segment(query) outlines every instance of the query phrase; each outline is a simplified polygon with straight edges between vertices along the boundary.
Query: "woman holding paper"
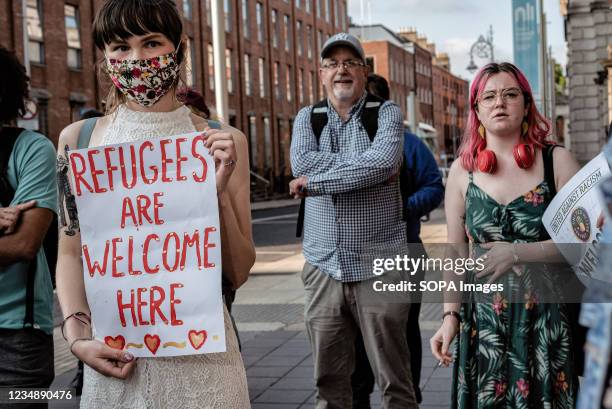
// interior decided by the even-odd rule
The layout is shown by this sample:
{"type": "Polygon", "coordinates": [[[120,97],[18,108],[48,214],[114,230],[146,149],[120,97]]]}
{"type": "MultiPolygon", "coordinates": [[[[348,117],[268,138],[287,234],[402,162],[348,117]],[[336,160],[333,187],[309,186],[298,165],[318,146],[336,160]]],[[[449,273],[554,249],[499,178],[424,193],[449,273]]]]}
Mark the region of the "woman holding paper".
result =
{"type": "MultiPolygon", "coordinates": [[[[554,151],[546,141],[550,130],[549,122],[537,111],[529,83],[521,71],[510,63],[491,63],[481,69],[473,80],[470,92],[470,109],[467,129],[459,153],[460,159],[452,164],[446,190],[445,209],[448,226],[448,242],[462,249],[465,257],[467,244],[488,250],[482,257],[484,268],[468,276],[475,282],[494,282],[526,289],[530,279],[547,278],[542,271],[532,271],[524,264],[538,262],[562,262],[563,258],[551,243],[541,223],[541,217],[553,196],[580,168],[567,149],[558,146],[554,151]]],[[[510,291],[477,302],[474,294],[464,294],[464,304],[445,302],[442,326],[430,340],[432,352],[443,366],[453,362],[453,355],[449,351],[452,340],[458,337],[453,379],[452,408],[569,407],[575,406],[578,386],[569,309],[567,304],[548,304],[540,301],[535,293],[526,293],[513,303],[507,297],[510,291]]]]}
{"type": "MultiPolygon", "coordinates": [[[[243,134],[232,128],[210,129],[206,120],[195,115],[176,98],[175,94],[188,50],[182,30],[181,18],[172,0],[108,0],[97,13],[93,28],[94,43],[105,55],[103,66],[114,86],[106,99],[107,116],[100,118],[91,132],[90,147],[200,131],[205,131],[205,146],[214,157],[220,221],[223,274],[237,289],[246,279],[255,257],[251,231],[247,142],[243,134]]],[[[68,126],[60,135],[58,158],[58,182],[65,193],[61,205],[66,216],[61,223],[57,277],[57,289],[64,317],[63,332],[73,353],[87,364],[81,406],[88,408],[166,408],[170,407],[203,408],[250,408],[244,367],[227,310],[224,314],[227,352],[166,358],[141,358],[137,362],[129,352],[112,348],[92,338],[90,312],[85,292],[81,256],[81,240],[75,202],[65,170],[68,150],[75,149],[83,126],[83,121],[68,126]]]]}

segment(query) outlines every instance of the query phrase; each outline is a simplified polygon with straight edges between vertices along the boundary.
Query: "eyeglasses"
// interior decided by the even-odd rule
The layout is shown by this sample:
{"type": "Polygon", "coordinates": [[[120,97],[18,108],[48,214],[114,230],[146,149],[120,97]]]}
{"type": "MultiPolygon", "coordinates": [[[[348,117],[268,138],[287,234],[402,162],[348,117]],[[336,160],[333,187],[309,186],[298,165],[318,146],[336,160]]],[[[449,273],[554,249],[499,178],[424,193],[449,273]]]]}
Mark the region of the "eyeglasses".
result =
{"type": "MultiPolygon", "coordinates": [[[[501,97],[503,102],[509,105],[516,104],[522,99],[520,98],[523,94],[522,91],[518,88],[509,88],[501,90],[501,97]]],[[[498,99],[498,91],[486,91],[488,92],[483,92],[477,101],[479,103],[484,107],[490,108],[495,104],[498,99]]]]}
{"type": "Polygon", "coordinates": [[[353,59],[340,62],[333,60],[325,62],[321,64],[321,68],[330,70],[334,70],[338,69],[342,66],[345,69],[350,70],[365,66],[365,64],[361,61],[353,59]]]}

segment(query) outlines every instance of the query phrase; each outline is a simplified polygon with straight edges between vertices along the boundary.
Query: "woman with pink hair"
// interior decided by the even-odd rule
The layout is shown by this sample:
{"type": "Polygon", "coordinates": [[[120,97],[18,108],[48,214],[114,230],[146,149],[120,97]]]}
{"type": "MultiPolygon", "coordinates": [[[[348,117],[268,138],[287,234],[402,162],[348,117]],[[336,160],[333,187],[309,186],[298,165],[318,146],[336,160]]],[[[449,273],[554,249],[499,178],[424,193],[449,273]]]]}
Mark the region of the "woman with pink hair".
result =
{"type": "Polygon", "coordinates": [[[472,292],[464,294],[463,303],[445,301],[442,325],[430,341],[432,352],[442,365],[449,365],[454,359],[449,350],[452,339],[458,337],[453,376],[452,408],[533,408],[537,407],[574,408],[578,388],[575,341],[572,335],[572,309],[569,304],[544,303],[537,292],[528,291],[533,280],[543,280],[554,284],[558,278],[552,270],[534,268],[532,263],[562,262],[563,258],[551,242],[540,220],[553,195],[578,171],[579,166],[568,150],[554,145],[546,140],[550,133],[550,124],[537,110],[529,83],[522,72],[510,63],[491,63],[481,69],[474,79],[470,91],[470,109],[467,128],[459,153],[460,159],[452,164],[446,189],[445,204],[449,242],[463,257],[467,257],[467,245],[487,251],[481,258],[484,267],[469,274],[463,279],[473,283],[495,283],[504,285],[505,289],[522,289],[520,301],[513,297],[517,292],[501,291],[484,296],[472,292]]]}

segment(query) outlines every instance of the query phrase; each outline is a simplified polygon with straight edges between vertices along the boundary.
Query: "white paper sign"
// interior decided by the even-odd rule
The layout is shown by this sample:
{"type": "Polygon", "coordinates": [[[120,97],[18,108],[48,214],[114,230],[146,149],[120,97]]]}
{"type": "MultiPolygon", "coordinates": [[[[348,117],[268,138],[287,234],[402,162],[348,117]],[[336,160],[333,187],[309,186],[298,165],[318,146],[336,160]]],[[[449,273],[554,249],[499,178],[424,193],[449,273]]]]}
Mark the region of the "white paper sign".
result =
{"type": "Polygon", "coordinates": [[[572,179],[565,184],[550,203],[543,216],[542,221],[551,238],[555,242],[578,276],[583,282],[587,282],[593,275],[597,261],[597,246],[601,232],[596,226],[596,222],[602,210],[602,206],[596,186],[611,173],[607,162],[603,154],[599,154],[582,168],[572,179]],[[574,243],[582,245],[565,245],[574,243]]]}
{"type": "Polygon", "coordinates": [[[201,133],[188,134],[71,151],[69,157],[80,225],[85,286],[97,339],[114,348],[127,350],[137,357],[170,356],[222,352],[226,350],[221,291],[221,249],[214,161],[205,145],[205,140],[201,133]]]}

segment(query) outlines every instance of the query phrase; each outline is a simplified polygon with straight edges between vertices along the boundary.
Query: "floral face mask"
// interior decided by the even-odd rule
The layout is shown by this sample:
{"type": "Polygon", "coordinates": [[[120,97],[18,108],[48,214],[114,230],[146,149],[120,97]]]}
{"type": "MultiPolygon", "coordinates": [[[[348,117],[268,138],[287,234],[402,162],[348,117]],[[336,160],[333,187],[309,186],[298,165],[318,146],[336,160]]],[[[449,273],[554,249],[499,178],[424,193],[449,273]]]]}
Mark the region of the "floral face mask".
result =
{"type": "Polygon", "coordinates": [[[107,58],[106,63],[107,70],[114,85],[125,95],[132,100],[143,106],[148,107],[153,105],[172,88],[179,73],[180,67],[177,63],[177,58],[176,51],[161,56],[140,60],[132,60],[128,59],[120,60],[107,58]]]}

